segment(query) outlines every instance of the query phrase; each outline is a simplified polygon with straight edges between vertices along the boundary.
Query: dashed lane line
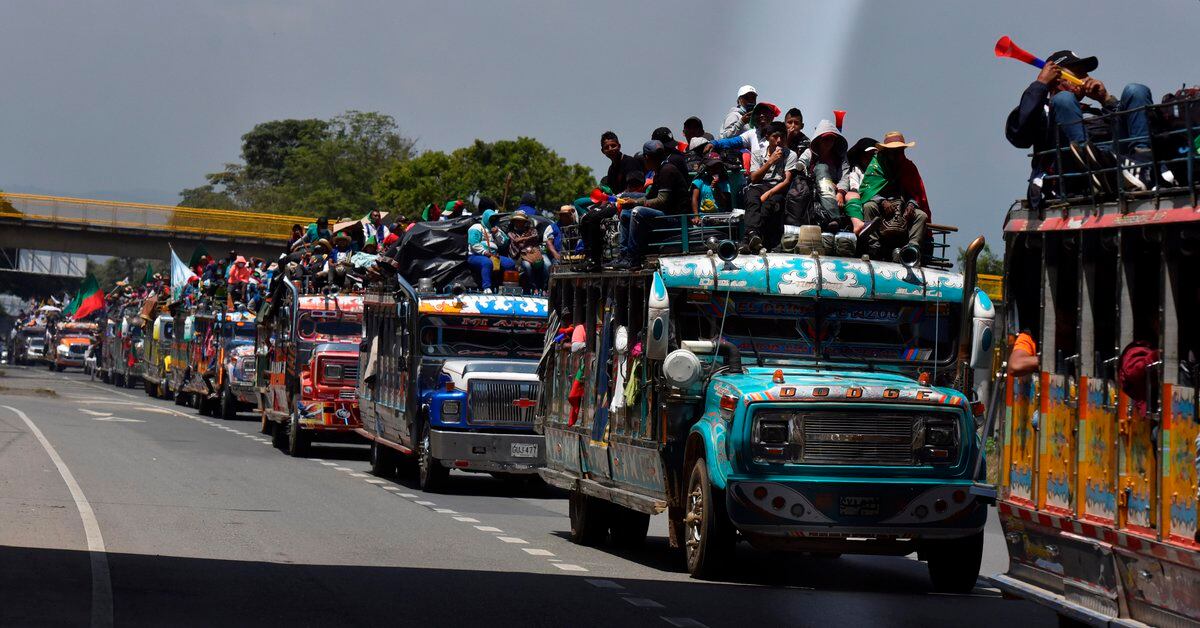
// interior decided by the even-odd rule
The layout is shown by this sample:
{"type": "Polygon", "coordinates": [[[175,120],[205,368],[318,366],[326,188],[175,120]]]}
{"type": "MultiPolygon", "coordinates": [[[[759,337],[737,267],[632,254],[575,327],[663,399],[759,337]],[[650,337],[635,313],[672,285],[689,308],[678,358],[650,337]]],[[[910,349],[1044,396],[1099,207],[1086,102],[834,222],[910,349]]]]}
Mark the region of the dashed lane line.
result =
{"type": "Polygon", "coordinates": [[[474,526],[477,530],[484,532],[495,533],[502,533],[504,530],[491,526],[487,526],[478,525],[474,526]]]}
{"type": "Polygon", "coordinates": [[[621,590],[625,588],[623,586],[610,580],[602,579],[586,579],[587,582],[595,587],[604,589],[621,590]]]}
{"type": "Polygon", "coordinates": [[[647,598],[628,596],[622,596],[621,599],[634,606],[642,608],[665,608],[663,605],[653,600],[647,598]]]}
{"type": "Polygon", "coordinates": [[[673,626],[680,628],[708,628],[708,626],[694,619],[686,617],[675,617],[661,616],[660,618],[673,626]]]}
{"type": "Polygon", "coordinates": [[[564,571],[577,572],[586,572],[589,570],[579,565],[567,563],[557,562],[552,562],[551,564],[559,569],[564,571]]]}
{"type": "Polygon", "coordinates": [[[469,523],[479,523],[478,519],[472,517],[462,516],[455,516],[454,519],[460,522],[469,523]]]}
{"type": "Polygon", "coordinates": [[[91,626],[95,628],[112,626],[114,622],[112,585],[105,544],[94,511],[73,475],[60,456],[41,431],[25,413],[11,405],[4,407],[15,413],[27,426],[42,446],[58,470],[74,501],[83,523],[90,558],[92,591],[91,602],[91,626]]]}
{"type": "Polygon", "coordinates": [[[525,552],[531,555],[538,556],[556,556],[548,550],[537,548],[520,548],[525,552]]]}
{"type": "Polygon", "coordinates": [[[526,540],[516,537],[498,536],[497,538],[503,542],[513,544],[529,544],[526,540]]]}

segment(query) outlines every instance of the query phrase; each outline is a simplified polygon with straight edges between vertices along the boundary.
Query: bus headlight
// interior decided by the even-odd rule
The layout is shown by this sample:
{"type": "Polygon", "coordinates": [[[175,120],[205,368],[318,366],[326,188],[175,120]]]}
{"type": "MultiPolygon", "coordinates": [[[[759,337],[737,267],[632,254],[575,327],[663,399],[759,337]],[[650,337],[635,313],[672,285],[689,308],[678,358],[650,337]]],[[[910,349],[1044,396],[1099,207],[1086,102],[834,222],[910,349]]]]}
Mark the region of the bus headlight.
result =
{"type": "Polygon", "coordinates": [[[461,402],[458,400],[446,400],[441,402],[441,420],[444,422],[456,422],[460,420],[461,414],[461,402]]]}

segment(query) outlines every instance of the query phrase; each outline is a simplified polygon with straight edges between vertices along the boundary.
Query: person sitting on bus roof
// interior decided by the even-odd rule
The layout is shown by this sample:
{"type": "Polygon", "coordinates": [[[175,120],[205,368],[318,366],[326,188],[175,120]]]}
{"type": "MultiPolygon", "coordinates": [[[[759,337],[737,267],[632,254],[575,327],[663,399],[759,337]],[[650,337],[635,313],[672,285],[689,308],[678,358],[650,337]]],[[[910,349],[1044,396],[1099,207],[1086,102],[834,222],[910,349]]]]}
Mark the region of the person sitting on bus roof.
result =
{"type": "Polygon", "coordinates": [[[521,269],[528,289],[535,293],[545,290],[547,279],[547,268],[541,246],[541,236],[534,227],[532,219],[525,212],[515,212],[510,219],[508,235],[510,256],[521,269]]]}
{"type": "Polygon", "coordinates": [[[1007,373],[1014,377],[1020,377],[1034,373],[1039,370],[1039,359],[1037,353],[1037,345],[1028,331],[1021,331],[1015,340],[1007,362],[1007,373]]]}
{"type": "MultiPolygon", "coordinates": [[[[1099,65],[1095,56],[1080,58],[1071,51],[1063,50],[1051,54],[1037,77],[1023,92],[1018,106],[1010,112],[1005,125],[1006,138],[1014,147],[1033,150],[1028,198],[1032,206],[1039,207],[1043,194],[1043,177],[1049,174],[1058,174],[1056,148],[1070,148],[1062,156],[1075,162],[1064,167],[1096,169],[1096,149],[1088,142],[1103,142],[1112,140],[1109,123],[1094,119],[1092,113],[1111,114],[1127,111],[1117,119],[1118,153],[1127,156],[1127,165],[1142,166],[1151,163],[1150,132],[1146,106],[1153,104],[1151,92],[1145,85],[1134,83],[1125,86],[1119,99],[1108,92],[1103,83],[1088,76],[1099,65]],[[1063,69],[1084,80],[1082,85],[1077,85],[1062,77],[1063,69]],[[1100,111],[1082,104],[1087,97],[1101,104],[1100,111]]],[[[1148,176],[1138,176],[1134,170],[1122,168],[1122,173],[1130,185],[1140,189],[1146,189],[1148,176]]]]}
{"type": "MultiPolygon", "coordinates": [[[[860,139],[847,151],[847,158],[850,168],[846,178],[846,204],[852,200],[860,198],[859,190],[864,173],[877,150],[875,146],[878,142],[875,138],[865,137],[860,139]]],[[[861,230],[861,226],[855,225],[856,232],[861,230]]]]}
{"type": "Polygon", "coordinates": [[[605,131],[601,136],[601,152],[610,162],[605,178],[610,189],[615,190],[621,190],[625,188],[626,177],[631,171],[642,171],[642,164],[637,158],[624,154],[621,150],[621,145],[617,135],[612,131],[605,131]]]}
{"type": "MultiPolygon", "coordinates": [[[[845,203],[845,194],[848,184],[846,180],[850,170],[847,155],[847,142],[834,123],[828,120],[821,120],[816,127],[816,136],[811,141],[808,148],[800,153],[796,161],[795,176],[788,191],[785,207],[785,221],[789,226],[816,225],[829,232],[831,223],[837,223],[842,216],[841,208],[845,203]]],[[[855,226],[862,228],[861,221],[855,226]]]]}
{"type": "Polygon", "coordinates": [[[682,215],[690,212],[687,179],[679,168],[667,160],[666,149],[660,141],[652,140],[643,145],[643,158],[647,170],[655,171],[655,179],[651,192],[641,199],[619,198],[617,202],[620,209],[630,208],[628,228],[624,231],[621,258],[613,265],[617,268],[639,268],[650,236],[653,220],[664,215],[682,215]]]}
{"type": "Polygon", "coordinates": [[[573,205],[564,205],[559,208],[556,221],[547,226],[543,231],[542,236],[543,248],[549,266],[560,262],[564,253],[563,248],[563,233],[562,228],[574,224],[575,210],[573,205]]]}
{"type": "Polygon", "coordinates": [[[368,218],[368,222],[363,225],[363,236],[364,242],[370,238],[374,238],[377,243],[387,237],[391,232],[388,226],[383,222],[382,213],[377,209],[370,211],[368,218]]]}
{"type": "Polygon", "coordinates": [[[751,85],[744,85],[738,89],[736,105],[732,107],[726,116],[719,134],[719,138],[729,138],[738,136],[748,130],[751,119],[751,113],[757,103],[757,89],[751,85]]]}
{"type": "Polygon", "coordinates": [[[687,144],[676,141],[670,128],[666,127],[659,127],[652,132],[651,139],[656,140],[662,143],[666,152],[666,160],[673,164],[682,172],[688,172],[688,164],[685,152],[689,149],[687,144]]]}
{"type": "Polygon", "coordinates": [[[742,244],[743,252],[756,253],[763,248],[771,250],[778,246],[783,232],[783,200],[797,168],[797,156],[785,146],[786,128],[783,123],[772,122],[759,130],[768,142],[751,153],[750,184],[745,187],[745,222],[746,232],[742,244]]]}
{"type": "Polygon", "coordinates": [[[328,222],[328,217],[323,216],[316,219],[315,223],[310,223],[305,231],[304,238],[304,243],[313,243],[323,239],[328,240],[332,235],[329,229],[328,222]]]}
{"type": "Polygon", "coordinates": [[[479,222],[471,225],[467,235],[467,262],[480,278],[480,285],[484,292],[490,294],[492,290],[492,271],[513,270],[516,263],[510,258],[499,254],[508,243],[507,237],[495,224],[496,211],[487,209],[481,216],[479,222]]]}
{"type": "Polygon", "coordinates": [[[868,244],[872,258],[899,262],[901,249],[911,245],[920,249],[931,215],[923,181],[917,167],[905,154],[905,149],[914,147],[916,142],[908,142],[899,130],[886,133],[882,142],[876,145],[877,155],[868,166],[860,186],[860,197],[847,203],[845,214],[852,220],[857,219],[864,222],[881,221],[868,235],[868,244]]]}
{"type": "Polygon", "coordinates": [[[522,194],[517,211],[525,214],[530,217],[535,217],[540,213],[536,207],[537,200],[536,195],[532,192],[526,192],[522,194]]]}

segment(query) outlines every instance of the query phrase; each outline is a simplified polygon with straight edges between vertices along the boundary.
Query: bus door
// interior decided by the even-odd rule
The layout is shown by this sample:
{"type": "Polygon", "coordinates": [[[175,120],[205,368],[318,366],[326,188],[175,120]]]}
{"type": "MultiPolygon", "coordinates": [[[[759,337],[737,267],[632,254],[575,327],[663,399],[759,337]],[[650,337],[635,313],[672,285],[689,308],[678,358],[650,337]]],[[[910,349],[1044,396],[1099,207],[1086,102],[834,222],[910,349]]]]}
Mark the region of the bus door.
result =
{"type": "MultiPolygon", "coordinates": [[[[1004,436],[1000,478],[1002,489],[1009,499],[1031,507],[1034,503],[1038,444],[1036,428],[1039,411],[1037,390],[1040,382],[1039,374],[1018,377],[1007,376],[1003,432],[1004,436]]],[[[1018,234],[1006,245],[1006,269],[1005,292],[1011,310],[1007,312],[1009,346],[1018,333],[1025,332],[1032,334],[1035,341],[1041,342],[1042,280],[1036,279],[1043,277],[1042,235],[1037,234],[1018,234]]],[[[1046,357],[1044,350],[1040,354],[1044,366],[1046,357]]]]}
{"type": "Polygon", "coordinates": [[[1079,345],[1080,238],[1077,232],[1047,234],[1043,247],[1042,292],[1042,324],[1041,335],[1043,339],[1039,404],[1037,484],[1035,491],[1037,508],[1058,514],[1073,514],[1075,495],[1073,476],[1076,458],[1077,382],[1080,358],[1079,345]]]}
{"type": "Polygon", "coordinates": [[[1079,518],[1103,525],[1115,525],[1117,508],[1117,407],[1116,362],[1119,356],[1117,303],[1118,261],[1117,251],[1118,239],[1115,233],[1101,232],[1094,236],[1084,237],[1081,248],[1082,269],[1081,316],[1079,321],[1080,349],[1080,364],[1076,472],[1076,514],[1079,518]]]}
{"type": "MultiPolygon", "coordinates": [[[[1161,382],[1160,370],[1151,367],[1147,372],[1147,392],[1136,399],[1122,389],[1118,397],[1118,427],[1120,436],[1118,498],[1118,514],[1121,527],[1144,535],[1157,536],[1157,520],[1158,433],[1160,390],[1154,382],[1161,382]]],[[[1160,311],[1164,280],[1162,264],[1162,242],[1153,240],[1162,232],[1143,228],[1128,228],[1120,233],[1120,345],[1123,349],[1135,341],[1161,347],[1160,311]]]]}
{"type": "Polygon", "coordinates": [[[1200,229],[1188,222],[1190,233],[1170,233],[1168,245],[1163,247],[1166,274],[1163,315],[1163,365],[1164,381],[1162,397],[1161,492],[1160,519],[1162,523],[1162,537],[1169,542],[1197,547],[1197,450],[1200,433],[1197,411],[1197,392],[1200,388],[1200,331],[1195,324],[1200,312],[1200,273],[1194,272],[1200,262],[1200,229]]]}

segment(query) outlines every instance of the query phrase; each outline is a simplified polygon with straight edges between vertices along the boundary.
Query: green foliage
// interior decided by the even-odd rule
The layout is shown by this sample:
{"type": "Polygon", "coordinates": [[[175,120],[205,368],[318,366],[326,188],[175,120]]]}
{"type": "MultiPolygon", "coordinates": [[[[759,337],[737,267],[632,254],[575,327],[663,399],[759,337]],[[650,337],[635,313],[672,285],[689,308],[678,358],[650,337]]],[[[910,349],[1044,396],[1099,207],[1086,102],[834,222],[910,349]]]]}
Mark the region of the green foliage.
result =
{"type": "MultiPolygon", "coordinates": [[[[985,244],[977,259],[977,273],[981,274],[1002,275],[1004,266],[1003,254],[999,255],[994,254],[990,248],[990,245],[985,244]]],[[[966,253],[965,248],[959,247],[957,263],[960,269],[962,268],[966,253]]]]}
{"type": "Polygon", "coordinates": [[[292,214],[327,214],[335,216],[360,216],[376,206],[371,191],[381,175],[397,163],[413,156],[414,141],[401,136],[392,116],[371,112],[349,111],[330,120],[281,120],[260,123],[242,137],[242,163],[226,164],[224,170],[206,175],[207,184],[181,191],[181,206],[292,214]]]}
{"type": "Polygon", "coordinates": [[[559,155],[533,138],[521,137],[515,140],[488,142],[477,140],[470,146],[458,149],[448,155],[437,151],[426,152],[413,159],[395,164],[379,181],[375,189],[375,198],[381,208],[416,217],[428,202],[442,203],[450,199],[463,199],[475,203],[481,196],[505,203],[507,209],[514,208],[523,192],[534,192],[539,200],[539,207],[548,208],[569,203],[590,190],[596,184],[589,168],[579,164],[569,164],[559,155]]]}

